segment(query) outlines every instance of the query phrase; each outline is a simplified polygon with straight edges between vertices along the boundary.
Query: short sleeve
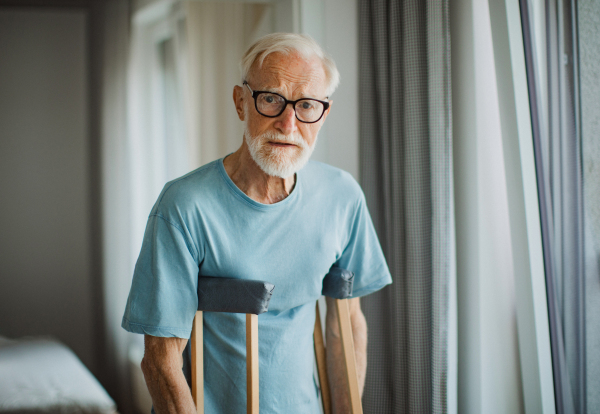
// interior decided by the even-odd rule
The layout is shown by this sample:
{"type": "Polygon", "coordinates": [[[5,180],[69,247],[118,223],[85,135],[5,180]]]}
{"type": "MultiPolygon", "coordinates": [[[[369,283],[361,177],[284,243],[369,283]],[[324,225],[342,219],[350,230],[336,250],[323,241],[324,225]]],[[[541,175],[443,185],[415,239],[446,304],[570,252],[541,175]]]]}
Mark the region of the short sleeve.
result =
{"type": "Polygon", "coordinates": [[[355,273],[352,297],[357,297],[364,296],[379,290],[393,282],[377,236],[369,213],[366,204],[364,197],[361,192],[361,196],[358,201],[351,224],[350,236],[348,242],[336,264],[338,266],[349,270],[355,273]]]}
{"type": "Polygon", "coordinates": [[[189,338],[195,313],[198,305],[197,290],[199,263],[201,259],[182,227],[158,214],[154,214],[149,217],[140,254],[136,264],[131,288],[121,326],[130,332],[162,337],[172,337],[189,338]]]}

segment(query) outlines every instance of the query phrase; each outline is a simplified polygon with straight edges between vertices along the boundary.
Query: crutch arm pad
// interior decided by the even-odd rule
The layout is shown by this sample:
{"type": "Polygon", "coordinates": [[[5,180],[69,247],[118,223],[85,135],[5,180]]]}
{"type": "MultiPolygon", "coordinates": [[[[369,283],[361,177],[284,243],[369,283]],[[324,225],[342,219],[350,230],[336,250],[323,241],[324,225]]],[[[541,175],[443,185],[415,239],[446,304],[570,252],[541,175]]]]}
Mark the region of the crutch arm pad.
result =
{"type": "Polygon", "coordinates": [[[323,281],[322,295],[336,299],[345,299],[352,296],[354,273],[346,269],[335,266],[333,266],[325,277],[323,281]]]}
{"type": "Polygon", "coordinates": [[[267,312],[274,285],[269,282],[219,277],[199,276],[198,281],[198,309],[199,311],[259,314],[267,312]]]}

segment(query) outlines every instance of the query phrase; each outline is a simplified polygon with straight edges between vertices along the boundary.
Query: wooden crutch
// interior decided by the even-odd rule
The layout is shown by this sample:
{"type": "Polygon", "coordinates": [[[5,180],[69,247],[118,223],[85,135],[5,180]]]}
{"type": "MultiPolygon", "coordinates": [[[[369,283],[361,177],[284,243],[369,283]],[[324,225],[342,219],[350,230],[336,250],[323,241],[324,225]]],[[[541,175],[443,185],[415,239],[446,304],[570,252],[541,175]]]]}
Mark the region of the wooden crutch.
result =
{"type": "MultiPolygon", "coordinates": [[[[359,391],[354,346],[348,300],[352,293],[354,274],[348,270],[333,266],[324,279],[322,294],[335,300],[343,352],[351,410],[351,414],[362,414],[362,405],[359,391]]],[[[331,397],[329,388],[327,372],[326,353],[320,316],[319,306],[317,301],[314,335],[315,350],[323,407],[325,414],[331,414],[331,397]]]]}
{"type": "Polygon", "coordinates": [[[192,328],[191,346],[192,394],[198,414],[204,414],[203,351],[203,311],[217,312],[246,313],[246,346],[247,354],[246,358],[247,378],[247,414],[259,414],[258,329],[258,315],[267,311],[274,285],[266,282],[249,280],[215,277],[199,276],[198,283],[198,310],[195,316],[192,328]]]}

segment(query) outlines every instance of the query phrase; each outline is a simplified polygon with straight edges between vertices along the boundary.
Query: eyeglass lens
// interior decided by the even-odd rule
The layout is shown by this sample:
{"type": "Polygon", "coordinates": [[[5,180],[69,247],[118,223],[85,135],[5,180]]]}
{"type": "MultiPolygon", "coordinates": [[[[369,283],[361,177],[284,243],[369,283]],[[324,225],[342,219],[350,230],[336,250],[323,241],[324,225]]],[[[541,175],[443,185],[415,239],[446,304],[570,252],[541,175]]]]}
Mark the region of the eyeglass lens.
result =
{"type": "MultiPolygon", "coordinates": [[[[262,93],[257,97],[256,102],[257,108],[260,113],[267,116],[277,116],[282,113],[286,104],[285,100],[280,96],[276,94],[266,93],[262,93]]],[[[313,122],[319,119],[322,115],[324,111],[324,105],[318,101],[310,99],[303,99],[296,102],[295,107],[296,115],[299,120],[306,122],[313,122]]]]}

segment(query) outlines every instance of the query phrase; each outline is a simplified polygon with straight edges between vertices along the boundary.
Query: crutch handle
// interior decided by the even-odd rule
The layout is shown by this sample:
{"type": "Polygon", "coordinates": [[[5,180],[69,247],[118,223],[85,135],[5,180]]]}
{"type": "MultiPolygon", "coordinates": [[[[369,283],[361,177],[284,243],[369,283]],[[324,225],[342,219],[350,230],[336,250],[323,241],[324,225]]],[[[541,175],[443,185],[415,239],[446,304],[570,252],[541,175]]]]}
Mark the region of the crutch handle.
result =
{"type": "Polygon", "coordinates": [[[323,280],[322,295],[336,299],[345,299],[351,297],[353,289],[354,273],[346,269],[335,266],[333,266],[323,280]]]}
{"type": "Polygon", "coordinates": [[[200,276],[198,279],[198,311],[220,312],[254,314],[257,315],[267,311],[274,287],[274,285],[270,283],[262,281],[239,279],[220,277],[200,276]]]}

